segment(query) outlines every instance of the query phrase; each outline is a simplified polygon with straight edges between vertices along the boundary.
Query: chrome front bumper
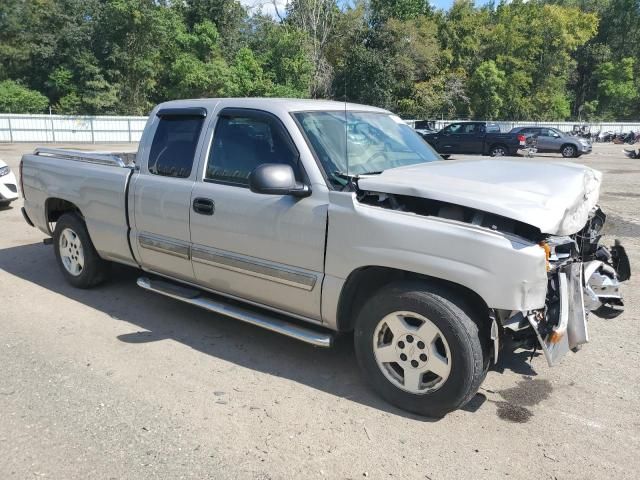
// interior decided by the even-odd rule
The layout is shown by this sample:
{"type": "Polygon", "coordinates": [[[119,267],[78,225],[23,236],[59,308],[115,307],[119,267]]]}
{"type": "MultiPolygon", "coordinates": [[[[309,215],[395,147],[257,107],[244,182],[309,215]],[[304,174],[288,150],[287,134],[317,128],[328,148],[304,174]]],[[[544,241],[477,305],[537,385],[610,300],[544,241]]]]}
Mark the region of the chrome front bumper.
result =
{"type": "Polygon", "coordinates": [[[558,277],[559,312],[557,324],[549,330],[544,327],[547,321],[542,310],[531,312],[527,315],[527,319],[534,330],[549,366],[554,366],[570,350],[578,350],[581,345],[589,341],[587,321],[587,313],[585,306],[583,291],[584,287],[583,276],[583,264],[575,263],[564,268],[557,273],[558,277]]]}
{"type": "Polygon", "coordinates": [[[617,243],[612,249],[613,255],[604,261],[594,260],[584,263],[577,262],[561,267],[557,272],[557,294],[559,298],[559,311],[556,319],[545,318],[550,309],[545,309],[528,312],[526,318],[535,332],[548,364],[553,367],[569,350],[576,351],[589,340],[587,319],[590,312],[602,318],[612,318],[622,313],[624,305],[620,291],[620,282],[627,280],[630,276],[629,262],[623,247],[617,243]],[[553,320],[553,327],[548,326],[553,320]]]}

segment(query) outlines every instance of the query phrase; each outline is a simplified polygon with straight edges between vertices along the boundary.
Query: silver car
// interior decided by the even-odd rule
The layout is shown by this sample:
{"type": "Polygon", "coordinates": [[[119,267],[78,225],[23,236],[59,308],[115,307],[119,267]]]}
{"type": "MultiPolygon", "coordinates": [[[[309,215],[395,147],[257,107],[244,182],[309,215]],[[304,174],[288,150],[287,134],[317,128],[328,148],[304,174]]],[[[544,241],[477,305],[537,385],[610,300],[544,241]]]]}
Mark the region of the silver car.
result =
{"type": "Polygon", "coordinates": [[[557,129],[548,127],[538,127],[526,126],[524,127],[517,127],[512,129],[510,133],[520,133],[524,134],[528,137],[534,137],[537,142],[536,144],[538,153],[561,153],[564,158],[573,158],[578,157],[584,154],[591,153],[592,149],[592,145],[588,140],[567,134],[557,129]]]}

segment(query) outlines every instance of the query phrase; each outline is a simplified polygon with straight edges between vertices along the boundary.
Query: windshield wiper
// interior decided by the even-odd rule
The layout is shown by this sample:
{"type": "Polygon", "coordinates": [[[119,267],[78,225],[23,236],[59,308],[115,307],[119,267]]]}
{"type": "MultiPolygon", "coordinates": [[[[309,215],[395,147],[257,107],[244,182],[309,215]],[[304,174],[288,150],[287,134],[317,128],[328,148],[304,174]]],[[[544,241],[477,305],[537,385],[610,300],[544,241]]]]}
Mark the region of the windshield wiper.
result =
{"type": "Polygon", "coordinates": [[[383,173],[383,170],[379,171],[376,171],[366,172],[355,174],[348,174],[344,172],[336,171],[334,173],[335,176],[344,179],[348,180],[357,179],[361,176],[364,175],[375,175],[383,173]]]}

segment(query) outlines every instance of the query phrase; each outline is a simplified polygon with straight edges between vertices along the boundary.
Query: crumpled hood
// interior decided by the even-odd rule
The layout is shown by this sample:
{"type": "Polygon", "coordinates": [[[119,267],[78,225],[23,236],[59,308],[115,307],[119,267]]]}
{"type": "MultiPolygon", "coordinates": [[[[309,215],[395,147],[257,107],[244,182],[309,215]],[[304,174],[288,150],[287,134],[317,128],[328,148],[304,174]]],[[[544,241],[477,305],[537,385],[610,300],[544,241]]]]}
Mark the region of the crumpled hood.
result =
{"type": "Polygon", "coordinates": [[[578,232],[586,223],[590,212],[598,202],[602,173],[581,165],[565,162],[540,162],[521,160],[471,160],[439,161],[390,169],[378,175],[361,177],[358,182],[359,188],[363,190],[432,199],[468,207],[510,218],[539,228],[543,234],[568,235],[578,232]]]}

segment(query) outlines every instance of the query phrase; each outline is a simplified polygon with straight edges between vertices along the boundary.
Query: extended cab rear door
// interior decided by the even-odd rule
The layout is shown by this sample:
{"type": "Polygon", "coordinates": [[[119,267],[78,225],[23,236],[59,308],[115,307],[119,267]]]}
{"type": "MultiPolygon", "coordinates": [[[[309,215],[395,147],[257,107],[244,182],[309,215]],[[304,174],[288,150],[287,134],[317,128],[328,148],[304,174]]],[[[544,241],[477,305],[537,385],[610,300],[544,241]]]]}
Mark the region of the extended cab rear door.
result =
{"type": "Polygon", "coordinates": [[[477,153],[482,153],[484,137],[484,129],[480,130],[478,124],[470,123],[453,123],[444,128],[438,136],[438,152],[446,154],[477,153]]]}
{"type": "Polygon", "coordinates": [[[194,276],[190,258],[190,237],[189,224],[191,195],[197,172],[197,159],[203,143],[202,137],[207,111],[203,108],[161,108],[153,114],[145,143],[141,147],[140,172],[134,177],[133,194],[131,244],[145,269],[184,280],[193,281],[194,276]]]}
{"type": "Polygon", "coordinates": [[[323,276],[325,239],[328,204],[326,193],[313,191],[309,197],[299,198],[287,195],[268,195],[253,193],[248,187],[248,175],[261,163],[285,163],[291,165],[299,181],[307,183],[308,178],[300,160],[299,151],[287,129],[279,117],[266,111],[244,108],[223,108],[219,113],[207,136],[209,145],[204,157],[205,161],[191,196],[191,221],[192,261],[197,282],[210,289],[314,320],[320,320],[320,295],[323,276]]]}

